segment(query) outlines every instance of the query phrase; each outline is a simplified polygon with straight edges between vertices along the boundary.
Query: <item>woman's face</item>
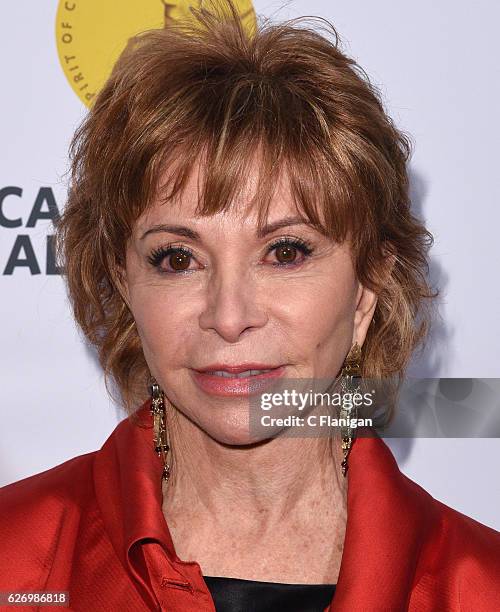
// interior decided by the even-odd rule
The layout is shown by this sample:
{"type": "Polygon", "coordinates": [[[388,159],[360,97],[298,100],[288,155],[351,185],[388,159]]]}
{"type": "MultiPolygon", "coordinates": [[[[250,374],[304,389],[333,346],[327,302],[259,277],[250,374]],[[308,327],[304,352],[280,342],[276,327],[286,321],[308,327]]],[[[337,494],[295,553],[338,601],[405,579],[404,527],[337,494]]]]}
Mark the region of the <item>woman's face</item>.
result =
{"type": "Polygon", "coordinates": [[[244,202],[249,201],[256,183],[256,173],[249,172],[249,180],[233,212],[219,213],[211,217],[194,217],[197,200],[197,167],[176,204],[155,202],[137,222],[127,248],[124,293],[135,320],[150,371],[176,408],[213,438],[228,444],[244,444],[256,439],[248,436],[249,390],[256,381],[279,375],[289,378],[332,379],[337,376],[347,353],[355,340],[362,346],[376,303],[375,295],[360,285],[355,276],[348,243],[337,244],[299,219],[285,181],[278,186],[267,220],[268,231],[258,236],[256,212],[244,213],[244,202]],[[238,365],[244,370],[272,370],[238,379],[233,372],[226,375],[199,373],[203,369],[224,369],[238,365]]]}

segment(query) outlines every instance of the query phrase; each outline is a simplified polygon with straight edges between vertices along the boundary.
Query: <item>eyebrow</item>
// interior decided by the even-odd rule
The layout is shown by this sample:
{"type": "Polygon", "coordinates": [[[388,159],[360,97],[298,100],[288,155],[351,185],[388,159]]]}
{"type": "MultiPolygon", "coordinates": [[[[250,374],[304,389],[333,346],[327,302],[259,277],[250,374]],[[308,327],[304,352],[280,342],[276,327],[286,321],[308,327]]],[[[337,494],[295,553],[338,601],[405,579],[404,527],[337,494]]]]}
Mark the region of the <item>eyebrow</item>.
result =
{"type": "MultiPolygon", "coordinates": [[[[141,237],[140,240],[144,239],[149,234],[165,232],[192,239],[193,240],[200,240],[200,234],[194,230],[185,226],[179,225],[175,225],[157,224],[148,229],[141,237]]],[[[259,238],[263,238],[269,234],[279,229],[295,225],[311,225],[308,221],[300,217],[287,217],[266,225],[256,233],[259,238]]]]}

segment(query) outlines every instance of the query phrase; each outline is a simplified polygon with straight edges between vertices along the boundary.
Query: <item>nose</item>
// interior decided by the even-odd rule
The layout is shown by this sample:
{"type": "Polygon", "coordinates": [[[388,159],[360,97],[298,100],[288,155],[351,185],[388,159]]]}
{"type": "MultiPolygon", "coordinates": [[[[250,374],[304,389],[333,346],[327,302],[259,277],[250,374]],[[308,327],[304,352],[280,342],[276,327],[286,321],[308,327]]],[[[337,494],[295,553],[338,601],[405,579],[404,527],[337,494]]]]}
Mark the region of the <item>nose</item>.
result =
{"type": "Polygon", "coordinates": [[[257,284],[248,273],[235,266],[229,264],[222,270],[215,272],[207,283],[205,304],[199,319],[200,326],[204,331],[213,330],[226,341],[232,343],[238,342],[243,334],[253,329],[259,329],[266,324],[268,317],[257,284]]]}

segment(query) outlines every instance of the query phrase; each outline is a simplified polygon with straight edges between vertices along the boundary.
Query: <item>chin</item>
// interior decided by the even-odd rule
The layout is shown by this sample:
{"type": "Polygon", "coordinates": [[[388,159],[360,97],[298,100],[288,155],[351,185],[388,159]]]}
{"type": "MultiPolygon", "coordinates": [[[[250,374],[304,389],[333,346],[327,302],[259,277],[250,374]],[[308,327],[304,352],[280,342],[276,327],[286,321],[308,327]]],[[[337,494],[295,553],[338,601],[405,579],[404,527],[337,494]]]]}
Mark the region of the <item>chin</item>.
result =
{"type": "Polygon", "coordinates": [[[213,421],[209,427],[203,427],[205,433],[221,444],[233,446],[246,446],[260,444],[272,438],[262,433],[258,434],[249,430],[249,425],[247,416],[240,418],[240,415],[235,415],[234,419],[226,420],[215,428],[213,421]]]}

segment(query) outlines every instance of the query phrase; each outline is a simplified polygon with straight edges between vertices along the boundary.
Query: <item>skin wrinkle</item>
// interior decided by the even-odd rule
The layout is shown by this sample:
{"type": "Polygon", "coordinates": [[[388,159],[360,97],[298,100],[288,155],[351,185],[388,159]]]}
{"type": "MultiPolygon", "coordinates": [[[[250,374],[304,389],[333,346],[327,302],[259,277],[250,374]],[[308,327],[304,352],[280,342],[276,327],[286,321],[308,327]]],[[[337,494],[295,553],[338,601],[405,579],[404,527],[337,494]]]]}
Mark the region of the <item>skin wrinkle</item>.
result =
{"type": "MultiPolygon", "coordinates": [[[[362,344],[378,299],[356,279],[348,243],[336,244],[311,226],[301,224],[278,229],[266,237],[258,237],[256,214],[239,214],[243,206],[207,217],[194,217],[201,167],[197,166],[179,200],[169,205],[156,200],[137,222],[128,245],[123,291],[133,314],[149,368],[164,390],[167,407],[167,424],[171,445],[172,478],[164,490],[163,509],[179,558],[198,561],[204,574],[293,583],[334,583],[338,577],[346,522],[345,480],[340,474],[340,441],[326,438],[273,438],[252,441],[248,429],[248,398],[217,398],[203,393],[191,380],[190,369],[218,361],[237,363],[248,360],[287,365],[287,378],[335,378],[354,340],[362,344]],[[194,252],[190,274],[162,275],[146,261],[150,252],[167,243],[186,246],[194,252]],[[266,254],[269,246],[282,236],[294,236],[307,241],[315,249],[311,257],[295,268],[278,269],[272,265],[276,252],[266,254]],[[152,233],[140,240],[146,230],[158,224],[187,226],[200,234],[200,241],[163,232],[152,233]]],[[[280,182],[270,209],[269,223],[295,215],[287,180],[280,182]]],[[[249,168],[247,186],[239,193],[242,205],[256,188],[257,167],[249,168]]],[[[305,256],[297,252],[299,262],[305,256]]]]}

